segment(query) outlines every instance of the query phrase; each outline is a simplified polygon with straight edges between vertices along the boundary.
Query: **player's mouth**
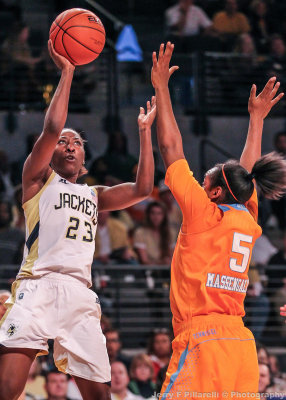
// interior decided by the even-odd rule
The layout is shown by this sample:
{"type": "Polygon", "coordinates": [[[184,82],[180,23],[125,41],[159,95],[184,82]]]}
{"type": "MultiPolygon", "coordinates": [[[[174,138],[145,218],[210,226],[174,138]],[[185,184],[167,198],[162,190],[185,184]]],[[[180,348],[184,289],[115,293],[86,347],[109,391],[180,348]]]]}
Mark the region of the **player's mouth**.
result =
{"type": "Polygon", "coordinates": [[[69,162],[75,162],[76,160],[76,159],[73,155],[69,155],[65,157],[65,161],[66,160],[69,162]]]}

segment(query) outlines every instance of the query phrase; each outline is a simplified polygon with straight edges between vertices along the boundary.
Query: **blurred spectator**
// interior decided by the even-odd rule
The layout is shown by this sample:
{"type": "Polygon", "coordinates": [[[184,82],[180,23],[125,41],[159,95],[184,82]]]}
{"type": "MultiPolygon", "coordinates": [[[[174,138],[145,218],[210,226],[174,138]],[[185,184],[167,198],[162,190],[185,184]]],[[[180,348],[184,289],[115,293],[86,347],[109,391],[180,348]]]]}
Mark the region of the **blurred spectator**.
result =
{"type": "Polygon", "coordinates": [[[7,309],[5,305],[6,300],[11,296],[11,293],[7,290],[0,290],[0,321],[5,313],[6,313],[7,309]]]}
{"type": "MultiPolygon", "coordinates": [[[[33,57],[28,41],[29,35],[29,27],[26,25],[21,23],[17,23],[12,27],[9,37],[2,43],[2,51],[7,61],[6,66],[6,70],[2,71],[8,77],[11,75],[17,75],[17,83],[16,87],[12,88],[14,100],[24,103],[34,99],[30,95],[34,93],[30,88],[37,85],[37,83],[33,71],[37,63],[41,61],[43,57],[33,57]]],[[[13,85],[13,80],[9,79],[9,83],[13,85]]]]}
{"type": "Polygon", "coordinates": [[[127,229],[123,223],[117,219],[110,217],[110,211],[104,211],[98,213],[98,223],[96,236],[95,241],[95,252],[94,257],[99,263],[104,264],[108,264],[112,262],[128,264],[136,262],[134,257],[132,251],[129,246],[128,234],[127,229]]]}
{"type": "Polygon", "coordinates": [[[47,400],[72,400],[67,397],[68,383],[68,376],[65,374],[56,370],[52,370],[46,373],[46,375],[45,380],[46,378],[45,388],[47,395],[48,396],[44,399],[47,400]]]}
{"type": "MultiPolygon", "coordinates": [[[[286,229],[286,195],[282,196],[279,200],[273,201],[271,202],[273,214],[274,214],[278,222],[279,228],[282,231],[286,229]]],[[[274,146],[276,151],[281,154],[286,158],[286,131],[281,131],[277,133],[276,134],[274,138],[274,146]]]]}
{"type": "Polygon", "coordinates": [[[276,265],[281,267],[275,268],[267,268],[268,286],[272,293],[274,293],[276,289],[281,289],[284,285],[284,280],[286,284],[286,230],[283,235],[283,245],[282,249],[276,252],[269,260],[269,265],[271,266],[275,266],[276,265]],[[285,268],[282,267],[285,266],[285,268]]]}
{"type": "Polygon", "coordinates": [[[111,330],[112,328],[112,324],[110,320],[106,315],[103,314],[102,313],[100,322],[102,331],[105,335],[105,333],[107,330],[111,330]]]}
{"type": "Polygon", "coordinates": [[[132,359],[130,370],[130,375],[131,379],[129,384],[129,388],[131,392],[144,398],[151,398],[155,391],[156,387],[152,380],[153,380],[154,371],[152,362],[149,356],[145,354],[139,354],[132,359]]]}
{"type": "Polygon", "coordinates": [[[264,288],[262,284],[260,275],[258,271],[254,265],[250,265],[249,274],[249,283],[247,291],[247,295],[245,300],[246,316],[245,322],[247,326],[252,332],[256,340],[260,340],[267,322],[270,310],[270,303],[268,298],[264,292],[264,288]]]}
{"type": "Polygon", "coordinates": [[[97,183],[101,184],[105,184],[107,175],[111,175],[121,181],[132,181],[133,177],[133,173],[132,170],[136,167],[137,163],[137,159],[131,155],[128,151],[128,145],[127,136],[119,130],[109,134],[108,139],[108,143],[106,151],[102,156],[93,161],[89,170],[90,175],[94,177],[97,183]]]}
{"type": "MultiPolygon", "coordinates": [[[[4,200],[0,200],[0,265],[17,264],[21,262],[22,258],[24,241],[25,241],[25,236],[23,232],[17,228],[11,227],[12,217],[12,207],[10,203],[4,200]]],[[[0,274],[2,278],[10,279],[10,277],[13,281],[15,277],[15,273],[2,267],[0,274]]]]}
{"type": "Polygon", "coordinates": [[[33,147],[40,135],[37,133],[31,133],[26,136],[26,146],[25,155],[19,160],[11,164],[11,179],[14,186],[15,186],[22,183],[22,174],[24,163],[26,160],[28,156],[32,151],[33,147]]]}
{"type": "Polygon", "coordinates": [[[277,356],[273,355],[272,354],[269,358],[269,364],[274,385],[276,390],[281,392],[281,391],[285,393],[286,392],[286,388],[285,373],[282,373],[280,367],[279,361],[277,356]]]}
{"type": "Polygon", "coordinates": [[[243,33],[237,37],[235,46],[233,50],[239,57],[231,58],[232,63],[231,67],[231,80],[228,85],[233,88],[232,95],[236,98],[248,98],[249,92],[250,83],[257,81],[257,73],[256,69],[257,63],[257,57],[255,45],[254,41],[252,37],[249,33],[243,33]],[[239,84],[233,87],[233,79],[237,79],[239,82],[239,84]]]}
{"type": "Polygon", "coordinates": [[[167,211],[164,205],[159,202],[152,202],[148,204],[145,214],[146,223],[141,227],[137,228],[134,234],[134,242],[133,244],[138,254],[140,263],[148,265],[149,264],[155,264],[159,265],[166,264],[170,264],[172,252],[176,239],[176,233],[169,225],[167,211]]]}
{"type": "Polygon", "coordinates": [[[120,338],[119,331],[111,328],[112,329],[108,329],[104,332],[106,339],[106,345],[110,363],[112,363],[115,361],[119,361],[123,363],[126,367],[128,371],[131,363],[131,359],[120,352],[122,345],[120,338]]]}
{"type": "Polygon", "coordinates": [[[258,361],[260,363],[264,363],[268,365],[269,365],[269,357],[270,357],[269,353],[267,349],[264,345],[259,342],[256,341],[256,346],[258,361]]]}
{"type": "Polygon", "coordinates": [[[142,400],[142,397],[138,396],[134,394],[128,390],[128,385],[130,380],[128,374],[126,367],[122,362],[118,361],[114,361],[111,365],[111,400],[142,400]]]}
{"type": "Polygon", "coordinates": [[[178,0],[177,4],[167,9],[165,13],[166,26],[168,31],[168,38],[176,44],[177,50],[182,51],[186,50],[188,51],[195,50],[196,48],[195,44],[198,38],[201,33],[207,34],[212,32],[212,22],[202,9],[194,4],[194,0],[178,0]]]}
{"type": "Polygon", "coordinates": [[[238,6],[236,0],[225,0],[225,9],[217,13],[213,18],[213,28],[218,32],[220,37],[226,44],[226,50],[230,50],[229,49],[232,45],[234,37],[243,33],[248,33],[251,29],[248,21],[246,16],[242,13],[238,11],[238,6]]]}
{"type": "Polygon", "coordinates": [[[156,386],[156,391],[157,393],[161,393],[161,390],[164,382],[166,378],[167,368],[168,370],[168,365],[159,370],[157,377],[156,386]]]}
{"type": "Polygon", "coordinates": [[[272,298],[274,314],[272,322],[274,325],[274,317],[275,319],[275,316],[279,326],[280,326],[279,331],[282,337],[285,339],[286,335],[286,331],[285,318],[280,315],[280,307],[284,306],[285,303],[286,305],[286,264],[285,266],[285,270],[282,272],[281,270],[277,271],[277,276],[279,273],[283,276],[279,279],[281,283],[281,287],[273,292],[272,298]]]}
{"type": "Polygon", "coordinates": [[[282,86],[285,82],[286,78],[285,72],[286,64],[286,50],[285,43],[282,36],[278,34],[273,34],[270,38],[270,55],[265,63],[264,68],[266,69],[266,73],[268,77],[276,76],[278,81],[280,81],[282,86]]]}
{"type": "Polygon", "coordinates": [[[9,200],[13,199],[14,190],[13,185],[11,179],[11,174],[9,166],[9,162],[7,153],[2,149],[0,149],[0,195],[2,198],[4,197],[9,200]]]}
{"type": "Polygon", "coordinates": [[[268,53],[268,46],[271,30],[271,21],[268,12],[268,6],[266,0],[254,0],[251,4],[251,10],[250,19],[251,31],[254,38],[259,53],[264,54],[268,53]]]}
{"type": "Polygon", "coordinates": [[[43,376],[41,376],[42,369],[41,362],[39,358],[36,358],[32,364],[29,371],[27,382],[25,388],[26,397],[28,394],[32,397],[38,398],[42,398],[45,396],[46,392],[44,388],[45,382],[45,380],[43,376]]]}
{"type": "Polygon", "coordinates": [[[151,336],[149,340],[147,351],[149,355],[153,365],[154,371],[154,380],[156,382],[159,371],[164,367],[168,366],[172,352],[172,335],[168,329],[157,329],[153,331],[151,336]]]}
{"type": "Polygon", "coordinates": [[[181,226],[182,220],[182,214],[180,209],[173,195],[169,189],[165,184],[163,180],[162,179],[159,183],[158,187],[159,197],[160,201],[166,206],[168,217],[170,227],[174,229],[174,231],[178,234],[181,226]]]}
{"type": "Polygon", "coordinates": [[[256,241],[252,252],[251,262],[256,265],[267,265],[272,256],[277,253],[277,249],[270,241],[267,236],[263,233],[262,234],[256,241]]]}
{"type": "Polygon", "coordinates": [[[272,382],[271,381],[271,373],[269,364],[261,362],[259,362],[259,384],[258,391],[261,395],[262,394],[266,393],[272,382]]]}

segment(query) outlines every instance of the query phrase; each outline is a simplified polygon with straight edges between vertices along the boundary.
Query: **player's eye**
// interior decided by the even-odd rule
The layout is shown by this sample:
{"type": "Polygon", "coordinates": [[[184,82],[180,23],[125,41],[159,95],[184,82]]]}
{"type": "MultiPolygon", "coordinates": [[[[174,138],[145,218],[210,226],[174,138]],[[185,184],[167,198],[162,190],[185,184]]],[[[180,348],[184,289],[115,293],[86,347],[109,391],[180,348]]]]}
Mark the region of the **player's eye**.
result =
{"type": "Polygon", "coordinates": [[[58,144],[66,143],[65,142],[65,140],[64,139],[60,139],[58,142],[58,144]]]}
{"type": "Polygon", "coordinates": [[[78,141],[73,142],[77,145],[81,146],[81,142],[79,141],[78,141]]]}

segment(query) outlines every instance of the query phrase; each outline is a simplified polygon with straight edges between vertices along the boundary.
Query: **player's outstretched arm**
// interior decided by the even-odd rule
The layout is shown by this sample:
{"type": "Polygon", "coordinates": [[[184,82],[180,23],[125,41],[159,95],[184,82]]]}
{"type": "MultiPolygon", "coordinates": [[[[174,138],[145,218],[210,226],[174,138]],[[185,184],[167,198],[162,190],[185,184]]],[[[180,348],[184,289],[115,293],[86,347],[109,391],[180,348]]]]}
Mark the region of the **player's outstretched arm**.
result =
{"type": "Polygon", "coordinates": [[[248,109],[250,117],[248,132],[246,142],[240,159],[240,163],[246,170],[251,171],[254,164],[261,156],[261,147],[263,127],[264,120],[274,105],[278,103],[285,93],[280,93],[277,97],[276,95],[280,86],[280,82],[275,83],[277,78],[273,77],[268,80],[268,81],[260,94],[256,96],[256,85],[252,85],[252,86],[248,103],[248,109]]]}
{"type": "Polygon", "coordinates": [[[153,52],[153,64],[151,76],[152,84],[155,90],[157,102],[157,137],[160,150],[166,169],[176,160],[185,158],[183,150],[182,139],[173,111],[170,96],[168,85],[169,79],[173,72],[175,72],[179,67],[177,66],[169,67],[174,47],[174,45],[168,42],[164,50],[164,44],[161,44],[159,51],[158,60],[157,57],[156,52],[153,52]]]}
{"type": "Polygon", "coordinates": [[[65,58],[59,55],[54,49],[51,40],[49,40],[48,44],[50,56],[61,71],[61,77],[53,98],[46,113],[43,130],[41,135],[35,144],[31,154],[28,157],[25,163],[23,173],[23,200],[24,202],[35,195],[40,189],[41,184],[46,180],[51,172],[49,165],[57,142],[61,132],[64,127],[67,118],[70,90],[75,67],[65,58]],[[37,189],[37,184],[40,187],[37,189]]]}
{"type": "Polygon", "coordinates": [[[98,193],[98,203],[99,211],[108,210],[114,210],[123,209],[143,200],[150,195],[153,189],[154,181],[154,162],[151,135],[151,127],[156,116],[156,99],[153,95],[151,103],[147,101],[147,110],[146,115],[144,108],[140,106],[140,112],[138,117],[138,121],[140,144],[140,153],[136,179],[136,183],[125,183],[111,187],[107,187],[101,186],[97,187],[98,193]]]}

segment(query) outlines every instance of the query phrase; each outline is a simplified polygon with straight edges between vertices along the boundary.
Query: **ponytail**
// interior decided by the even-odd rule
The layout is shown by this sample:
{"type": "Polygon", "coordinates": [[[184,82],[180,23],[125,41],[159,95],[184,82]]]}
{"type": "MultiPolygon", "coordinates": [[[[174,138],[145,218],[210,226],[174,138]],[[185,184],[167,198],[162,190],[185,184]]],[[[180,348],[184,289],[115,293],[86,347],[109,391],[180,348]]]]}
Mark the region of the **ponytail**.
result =
{"type": "Polygon", "coordinates": [[[254,178],[256,182],[262,193],[266,198],[276,200],[280,198],[286,191],[286,160],[280,155],[276,152],[272,152],[263,156],[258,160],[255,163],[252,169],[251,173],[246,176],[246,179],[252,179],[254,178]]]}

